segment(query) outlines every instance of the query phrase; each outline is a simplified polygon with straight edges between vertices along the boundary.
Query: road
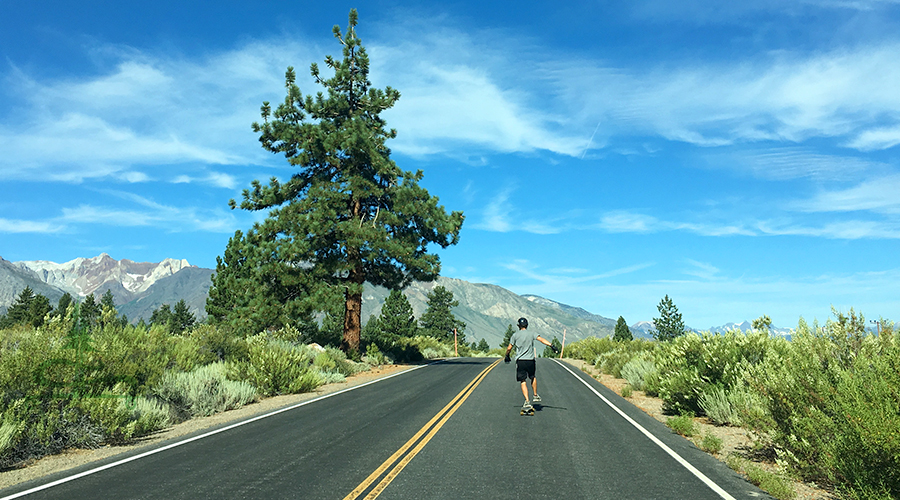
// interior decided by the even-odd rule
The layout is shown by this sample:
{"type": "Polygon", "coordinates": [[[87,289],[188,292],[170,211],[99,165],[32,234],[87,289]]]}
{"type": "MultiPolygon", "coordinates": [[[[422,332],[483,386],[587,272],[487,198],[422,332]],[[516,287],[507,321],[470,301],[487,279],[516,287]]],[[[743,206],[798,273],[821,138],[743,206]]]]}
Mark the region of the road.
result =
{"type": "Polygon", "coordinates": [[[515,367],[490,358],[458,358],[424,366],[275,413],[160,444],[153,449],[139,451],[0,491],[0,499],[280,499],[447,499],[470,498],[499,499],[737,499],[770,497],[588,376],[552,359],[538,359],[537,376],[543,404],[533,417],[519,416],[522,396],[515,379],[515,367]]]}

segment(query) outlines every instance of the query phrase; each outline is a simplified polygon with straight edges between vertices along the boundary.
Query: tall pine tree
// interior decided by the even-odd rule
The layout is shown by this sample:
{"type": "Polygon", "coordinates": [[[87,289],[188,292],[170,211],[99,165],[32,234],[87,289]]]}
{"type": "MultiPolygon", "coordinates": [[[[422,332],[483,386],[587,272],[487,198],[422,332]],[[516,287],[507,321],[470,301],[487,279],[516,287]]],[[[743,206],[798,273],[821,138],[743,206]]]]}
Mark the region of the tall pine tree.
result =
{"type": "Polygon", "coordinates": [[[434,287],[432,291],[427,294],[427,309],[420,319],[420,325],[427,335],[446,341],[454,341],[453,329],[457,330],[457,339],[460,344],[465,342],[464,332],[466,324],[453,315],[452,308],[459,305],[458,301],[454,300],[453,293],[444,287],[440,285],[434,287]]]}
{"type": "Polygon", "coordinates": [[[418,327],[414,315],[412,307],[404,294],[399,290],[392,290],[386,299],[382,307],[379,320],[380,327],[385,333],[402,337],[412,337],[416,335],[418,327]]]}
{"type": "Polygon", "coordinates": [[[633,340],[633,336],[624,318],[620,315],[615,326],[614,335],[613,339],[617,341],[629,341],[633,340]]]}
{"type": "Polygon", "coordinates": [[[268,102],[262,103],[262,123],[252,124],[264,149],[284,156],[298,171],[284,183],[273,177],[267,187],[254,180],[251,188],[243,192],[242,210],[269,210],[269,217],[249,230],[268,245],[255,262],[244,263],[256,269],[274,263],[309,277],[308,283],[322,283],[344,294],[343,349],[359,349],[363,284],[367,282],[393,289],[403,288],[413,280],[431,281],[439,275],[440,257],[427,251],[431,243],[445,248],[457,243],[464,214],[455,211],[449,214],[419,183],[424,175],[401,170],[391,159],[386,140],[396,137],[396,130],[389,129],[380,114],[393,106],[400,96],[398,90],[374,88],[369,80],[369,58],[357,35],[357,11],[351,9],[346,34],[336,25],[332,31],[342,47],[343,59],[326,56],[325,64],[333,76],[322,75],[315,63],[311,65],[311,76],[325,91],[303,96],[296,82],[295,71],[289,67],[285,76],[286,98],[274,111],[268,102]]]}
{"type": "Polygon", "coordinates": [[[661,317],[653,319],[655,329],[652,333],[655,339],[659,341],[668,341],[685,334],[685,327],[680,313],[672,300],[666,295],[660,302],[657,307],[661,317]]]}

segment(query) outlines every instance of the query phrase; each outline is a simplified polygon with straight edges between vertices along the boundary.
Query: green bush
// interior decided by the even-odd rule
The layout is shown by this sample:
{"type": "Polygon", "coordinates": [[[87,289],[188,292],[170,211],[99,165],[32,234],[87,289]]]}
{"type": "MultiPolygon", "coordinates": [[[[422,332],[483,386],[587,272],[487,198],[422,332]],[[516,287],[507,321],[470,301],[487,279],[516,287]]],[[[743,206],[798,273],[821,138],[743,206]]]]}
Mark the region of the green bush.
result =
{"type": "Polygon", "coordinates": [[[666,425],[677,433],[687,437],[693,436],[696,431],[695,430],[693,419],[690,415],[684,415],[667,418],[666,425]]]}
{"type": "Polygon", "coordinates": [[[699,444],[700,449],[704,451],[704,452],[717,454],[721,451],[723,444],[723,440],[713,434],[707,433],[703,437],[699,444]]]}
{"type": "Polygon", "coordinates": [[[90,419],[102,433],[102,442],[109,444],[119,444],[128,442],[135,438],[164,428],[171,423],[170,413],[167,407],[157,401],[141,397],[133,399],[124,394],[124,388],[120,386],[119,391],[111,391],[98,396],[81,399],[73,402],[73,405],[90,418],[90,419]]]}
{"type": "Polygon", "coordinates": [[[866,335],[864,319],[851,311],[850,317],[837,314],[837,321],[829,321],[823,328],[815,324],[811,327],[801,320],[787,351],[767,358],[766,362],[750,370],[746,376],[748,384],[762,396],[767,410],[765,417],[751,423],[758,433],[767,436],[778,453],[780,462],[805,480],[831,481],[845,496],[852,498],[900,498],[900,390],[900,340],[890,327],[883,329],[880,336],[866,335]]]}
{"type": "Polygon", "coordinates": [[[260,394],[268,396],[282,394],[308,392],[325,383],[318,370],[310,369],[315,356],[309,347],[271,338],[266,334],[258,334],[247,339],[247,354],[246,359],[234,362],[228,364],[229,378],[247,381],[255,387],[260,394]]]}
{"type": "Polygon", "coordinates": [[[605,373],[617,378],[622,378],[622,368],[633,359],[646,352],[650,357],[658,344],[652,341],[642,340],[620,341],[614,341],[612,349],[598,355],[594,365],[604,373],[605,373]]]}
{"type": "Polygon", "coordinates": [[[190,372],[166,372],[153,390],[155,395],[172,406],[179,417],[186,418],[210,415],[237,408],[252,402],[256,397],[256,390],[248,382],[228,380],[226,376],[226,367],[224,362],[216,362],[196,369],[190,372]]]}
{"type": "Polygon", "coordinates": [[[627,384],[622,387],[621,392],[621,396],[625,398],[628,398],[632,396],[632,389],[631,385],[627,384]]]}
{"type": "Polygon", "coordinates": [[[796,493],[790,481],[776,474],[764,470],[759,467],[752,464],[749,464],[744,468],[750,482],[756,485],[774,497],[779,500],[790,500],[796,497],[796,493]]]}
{"type": "Polygon", "coordinates": [[[622,366],[621,371],[622,378],[628,381],[633,388],[639,390],[644,390],[646,383],[653,374],[657,373],[656,364],[644,354],[633,358],[622,366]]]}
{"type": "Polygon", "coordinates": [[[700,395],[711,390],[718,385],[728,391],[740,381],[747,370],[764,362],[769,356],[778,355],[787,349],[787,342],[783,339],[773,339],[765,332],[752,332],[744,334],[739,331],[733,331],[717,335],[706,332],[701,335],[690,333],[659,345],[654,357],[660,375],[659,394],[664,404],[664,412],[673,413],[688,411],[698,413],[704,412],[699,403],[700,395]]]}
{"type": "Polygon", "coordinates": [[[609,337],[597,338],[599,337],[589,337],[570,344],[566,346],[566,353],[568,358],[579,359],[594,364],[600,355],[613,350],[617,347],[617,343],[609,337]]]}
{"type": "Polygon", "coordinates": [[[366,350],[366,354],[363,359],[363,361],[371,365],[376,366],[384,365],[388,364],[392,364],[392,361],[383,354],[373,342],[367,346],[366,350]]]}
{"type": "Polygon", "coordinates": [[[103,378],[115,383],[122,382],[128,384],[132,395],[143,394],[159,380],[171,362],[171,348],[174,338],[169,334],[167,325],[154,325],[150,327],[128,325],[124,328],[117,322],[108,325],[91,335],[91,344],[92,352],[103,378]]]}

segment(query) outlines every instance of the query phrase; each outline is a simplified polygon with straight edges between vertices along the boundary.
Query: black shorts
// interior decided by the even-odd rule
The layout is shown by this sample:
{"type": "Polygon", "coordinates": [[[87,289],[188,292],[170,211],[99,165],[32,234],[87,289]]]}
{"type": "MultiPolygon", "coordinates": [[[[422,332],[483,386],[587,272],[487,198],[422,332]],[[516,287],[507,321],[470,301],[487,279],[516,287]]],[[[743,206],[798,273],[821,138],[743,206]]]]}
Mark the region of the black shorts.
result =
{"type": "Polygon", "coordinates": [[[528,378],[535,379],[535,362],[534,358],[529,360],[516,360],[516,380],[519,382],[524,382],[528,378]]]}

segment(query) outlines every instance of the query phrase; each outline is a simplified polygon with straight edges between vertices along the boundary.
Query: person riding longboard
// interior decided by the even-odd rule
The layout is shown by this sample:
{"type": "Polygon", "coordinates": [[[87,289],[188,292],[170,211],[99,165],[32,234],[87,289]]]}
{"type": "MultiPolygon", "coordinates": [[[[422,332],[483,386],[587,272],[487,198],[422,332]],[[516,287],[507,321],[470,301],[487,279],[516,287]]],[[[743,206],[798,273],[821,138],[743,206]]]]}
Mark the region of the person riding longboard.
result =
{"type": "Polygon", "coordinates": [[[559,350],[548,341],[540,336],[527,331],[528,323],[527,318],[519,318],[517,323],[519,330],[511,336],[504,361],[508,364],[511,360],[510,355],[511,349],[516,348],[516,380],[520,383],[525,402],[519,414],[524,415],[534,415],[534,409],[530,401],[526,382],[530,377],[534,402],[542,401],[536,390],[535,363],[536,354],[535,340],[551,347],[554,352],[558,354],[559,350]]]}

